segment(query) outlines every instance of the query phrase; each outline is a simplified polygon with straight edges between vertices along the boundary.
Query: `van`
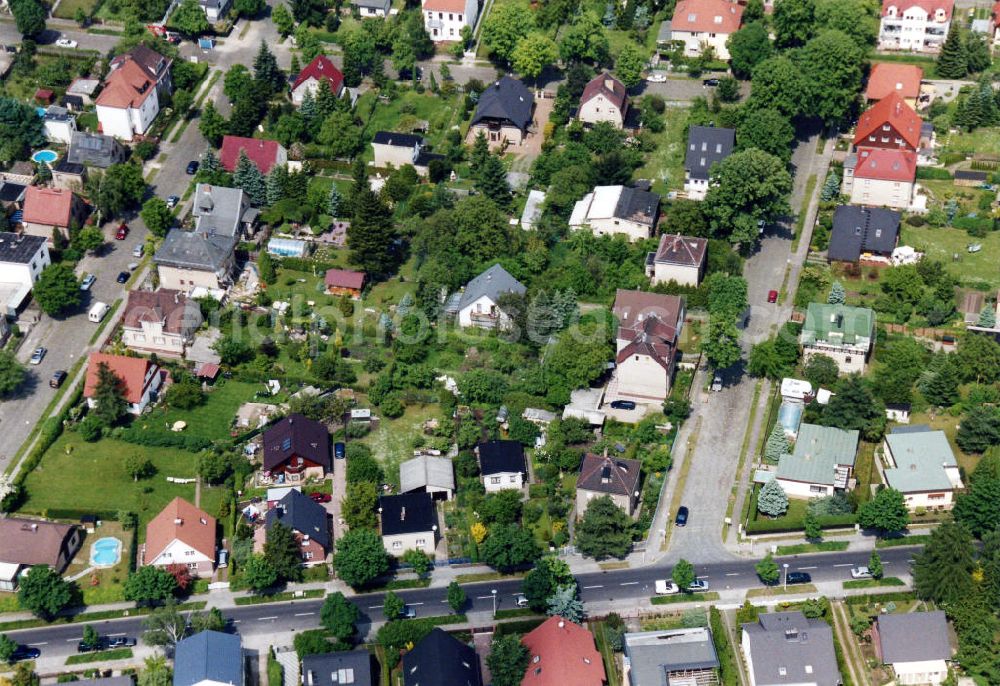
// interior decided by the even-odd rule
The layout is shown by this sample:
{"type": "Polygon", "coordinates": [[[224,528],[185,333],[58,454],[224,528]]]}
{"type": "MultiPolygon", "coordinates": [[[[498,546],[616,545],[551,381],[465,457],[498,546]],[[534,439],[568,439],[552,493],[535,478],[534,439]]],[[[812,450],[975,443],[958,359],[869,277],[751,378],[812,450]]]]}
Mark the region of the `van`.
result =
{"type": "Polygon", "coordinates": [[[100,323],[110,309],[108,305],[98,300],[90,309],[88,313],[88,318],[91,322],[100,323]]]}

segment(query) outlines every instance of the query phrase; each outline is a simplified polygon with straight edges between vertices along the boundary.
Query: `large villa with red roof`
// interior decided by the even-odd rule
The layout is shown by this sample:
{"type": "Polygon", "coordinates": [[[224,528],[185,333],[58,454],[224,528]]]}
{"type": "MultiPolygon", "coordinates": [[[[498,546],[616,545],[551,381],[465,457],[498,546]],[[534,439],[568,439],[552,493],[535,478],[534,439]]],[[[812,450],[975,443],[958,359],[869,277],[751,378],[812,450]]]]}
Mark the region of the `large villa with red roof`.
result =
{"type": "Polygon", "coordinates": [[[81,225],[86,218],[87,208],[83,200],[69,190],[35,186],[28,186],[24,195],[22,223],[26,234],[43,237],[52,245],[53,231],[57,227],[64,235],[68,235],[69,227],[74,224],[81,225]]]}
{"type": "Polygon", "coordinates": [[[424,16],[424,25],[427,32],[434,42],[451,41],[458,41],[462,39],[461,34],[462,28],[467,26],[471,29],[475,28],[479,8],[477,0],[422,0],[421,9],[424,16]]]}
{"type": "Polygon", "coordinates": [[[744,6],[728,0],[680,0],[677,4],[670,25],[670,40],[684,44],[684,53],[689,56],[700,55],[706,45],[711,46],[719,60],[728,60],[730,56],[727,45],[728,38],[740,28],[744,6]]]}
{"type": "Polygon", "coordinates": [[[292,85],[291,90],[292,102],[297,106],[301,104],[307,92],[315,96],[321,82],[325,80],[328,84],[333,95],[340,97],[344,89],[344,75],[326,56],[321,54],[316,57],[300,71],[292,85]]]}
{"type": "Polygon", "coordinates": [[[223,139],[219,157],[221,166],[227,171],[231,172],[235,171],[241,152],[245,152],[247,156],[258,168],[263,174],[267,174],[274,166],[287,164],[287,150],[277,141],[226,135],[223,139]]]}
{"type": "Polygon", "coordinates": [[[867,100],[872,103],[879,102],[894,93],[899,95],[908,106],[916,108],[920,94],[923,71],[919,66],[899,63],[874,63],[872,67],[864,95],[867,100]]]}
{"type": "Polygon", "coordinates": [[[110,73],[106,80],[102,91],[95,101],[97,114],[101,133],[126,141],[131,141],[137,135],[144,135],[159,112],[159,104],[156,83],[135,61],[129,60],[124,62],[110,73]]]}
{"type": "Polygon", "coordinates": [[[140,564],[162,567],[181,565],[187,568],[191,576],[212,576],[216,558],[216,519],[178,496],[148,523],[146,530],[146,539],[140,550],[140,564]]]}

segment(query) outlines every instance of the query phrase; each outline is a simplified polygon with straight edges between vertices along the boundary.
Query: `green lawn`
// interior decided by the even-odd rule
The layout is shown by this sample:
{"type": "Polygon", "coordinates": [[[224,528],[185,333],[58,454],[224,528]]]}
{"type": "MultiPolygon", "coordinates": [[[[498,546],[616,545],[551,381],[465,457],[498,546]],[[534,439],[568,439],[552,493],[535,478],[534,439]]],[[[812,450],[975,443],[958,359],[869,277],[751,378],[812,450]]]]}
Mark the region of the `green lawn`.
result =
{"type": "Polygon", "coordinates": [[[992,232],[983,238],[972,238],[963,230],[948,228],[913,227],[903,222],[901,230],[900,245],[908,245],[926,253],[927,257],[943,261],[950,273],[963,283],[978,282],[989,284],[991,288],[1000,287],[1000,271],[997,267],[1000,262],[1000,232],[992,232]],[[973,243],[982,244],[982,249],[976,253],[969,253],[966,248],[973,243]],[[957,255],[958,260],[952,260],[957,255]]]}
{"type": "MultiPolygon", "coordinates": [[[[409,133],[419,120],[426,120],[429,125],[426,137],[433,146],[442,143],[446,133],[452,126],[461,124],[460,116],[462,112],[461,100],[463,96],[455,94],[450,99],[427,90],[422,94],[412,90],[407,90],[388,103],[379,101],[374,91],[366,94],[359,99],[356,111],[363,121],[370,112],[364,132],[366,139],[370,139],[378,131],[383,130],[409,133]]],[[[368,146],[364,154],[366,160],[373,159],[373,153],[368,146]]]]}
{"type": "Polygon", "coordinates": [[[1000,155],[1000,127],[984,127],[971,132],[950,133],[944,136],[942,151],[946,153],[956,152],[966,154],[980,153],[985,154],[1000,155]]]}
{"type": "Polygon", "coordinates": [[[264,390],[263,385],[227,380],[220,380],[215,387],[209,390],[206,401],[203,405],[192,410],[169,409],[157,408],[149,415],[140,420],[143,424],[171,426],[178,420],[188,423],[183,435],[196,435],[213,441],[227,439],[230,435],[230,429],[238,408],[242,403],[253,401],[255,392],[264,390]]]}
{"type": "Polygon", "coordinates": [[[54,17],[65,19],[74,19],[77,9],[82,9],[88,18],[93,15],[95,8],[99,0],[62,0],[54,13],[54,17]]]}
{"type": "Polygon", "coordinates": [[[404,415],[396,419],[381,418],[378,428],[367,435],[360,441],[370,447],[374,456],[381,464],[385,472],[386,482],[399,485],[399,463],[413,456],[414,440],[423,435],[422,425],[426,419],[439,416],[440,408],[435,404],[420,405],[416,404],[407,407],[404,415]]]}
{"type": "Polygon", "coordinates": [[[685,108],[669,107],[664,114],[666,126],[663,132],[649,135],[656,143],[655,150],[649,155],[646,163],[635,172],[635,178],[653,179],[653,191],[663,194],[670,190],[679,190],[683,187],[685,143],[684,136],[688,120],[688,112],[685,108]]]}

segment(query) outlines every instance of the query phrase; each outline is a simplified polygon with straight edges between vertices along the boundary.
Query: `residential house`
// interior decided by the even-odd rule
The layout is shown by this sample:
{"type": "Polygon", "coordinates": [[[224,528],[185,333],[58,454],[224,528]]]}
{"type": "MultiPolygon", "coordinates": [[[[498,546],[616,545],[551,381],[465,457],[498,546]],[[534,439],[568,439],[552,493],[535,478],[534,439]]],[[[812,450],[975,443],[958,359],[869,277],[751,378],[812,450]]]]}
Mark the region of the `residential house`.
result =
{"type": "Polygon", "coordinates": [[[621,234],[627,236],[630,242],[651,238],[658,222],[660,195],[651,192],[621,185],[615,186],[598,186],[576,203],[569,220],[569,227],[574,230],[587,229],[599,236],[621,234]]]}
{"type": "Polygon", "coordinates": [[[859,437],[859,431],[802,423],[799,428],[792,454],[781,454],[774,477],[789,497],[802,498],[825,497],[851,488],[853,471],[856,459],[859,437]]]}
{"type": "Polygon", "coordinates": [[[328,269],[324,278],[324,283],[328,294],[335,295],[346,295],[356,299],[361,297],[362,290],[365,282],[366,276],[365,272],[337,269],[328,269]]]}
{"type": "Polygon", "coordinates": [[[93,105],[94,101],[93,97],[95,93],[100,85],[100,79],[84,77],[78,77],[71,82],[66,90],[66,95],[77,99],[85,106],[93,105]]]}
{"type": "Polygon", "coordinates": [[[29,187],[27,183],[20,183],[0,178],[0,205],[3,209],[15,211],[22,208],[27,189],[29,187]]]}
{"type": "Polygon", "coordinates": [[[384,18],[390,15],[391,7],[391,0],[351,0],[352,6],[357,8],[358,13],[361,18],[384,18]]]}
{"type": "Polygon", "coordinates": [[[213,573],[216,559],[216,519],[182,498],[176,497],[146,525],[146,541],[140,548],[140,565],[147,566],[169,567],[173,565],[184,565],[192,576],[209,576],[213,573]]]}
{"type": "Polygon", "coordinates": [[[483,686],[478,657],[475,650],[436,626],[409,651],[402,658],[402,673],[404,686],[483,686]]]}
{"type": "Polygon", "coordinates": [[[463,27],[475,28],[479,9],[478,0],[422,0],[421,8],[424,18],[424,25],[433,42],[448,41],[452,42],[462,40],[462,31],[463,27]]]}
{"type": "Polygon", "coordinates": [[[155,399],[162,384],[165,373],[149,359],[93,352],[89,355],[83,395],[91,408],[97,407],[94,395],[98,385],[98,370],[101,364],[106,365],[120,381],[129,414],[139,415],[155,399]]]}
{"type": "Polygon", "coordinates": [[[838,669],[831,626],[823,620],[806,618],[801,611],[761,613],[756,622],[742,624],[741,648],[749,676],[750,686],[840,686],[842,679],[838,669]]]}
{"type": "MultiPolygon", "coordinates": [[[[534,97],[530,90],[520,81],[509,76],[504,76],[480,94],[476,110],[470,124],[469,137],[474,139],[480,132],[484,133],[491,147],[501,146],[505,142],[517,146],[523,142],[533,119],[534,105],[534,97]]],[[[426,0],[433,3],[456,3],[462,0],[426,0]]],[[[464,0],[473,5],[477,0],[464,0]]]]}
{"type": "Polygon", "coordinates": [[[23,207],[22,225],[26,234],[43,237],[52,245],[53,230],[58,229],[67,236],[72,225],[81,226],[87,217],[87,207],[80,197],[68,190],[29,185],[25,193],[23,207]]]}
{"type": "Polygon", "coordinates": [[[324,424],[297,413],[293,413],[272,425],[263,433],[263,469],[266,475],[279,481],[292,482],[304,481],[311,478],[322,479],[332,468],[330,438],[328,430],[324,424]]]}
{"type": "Polygon", "coordinates": [[[226,135],[223,140],[219,155],[220,164],[227,171],[231,172],[235,171],[241,152],[245,152],[250,161],[254,163],[261,172],[266,175],[272,167],[287,164],[287,150],[277,141],[226,135]]]}
{"type": "Polygon", "coordinates": [[[536,224],[542,216],[546,193],[540,190],[534,189],[529,191],[523,211],[520,220],[520,225],[523,230],[533,230],[536,224]]]}
{"type": "Polygon", "coordinates": [[[706,264],[708,240],[700,237],[681,236],[680,234],[663,234],[657,250],[647,254],[646,267],[646,275],[650,277],[652,285],[674,282],[680,285],[697,287],[704,275],[706,264]]]}
{"type": "Polygon", "coordinates": [[[28,186],[32,184],[34,180],[36,172],[34,163],[24,160],[20,160],[13,163],[8,170],[0,172],[0,177],[5,182],[9,182],[28,186]]]}
{"type": "Polygon", "coordinates": [[[119,68],[128,62],[132,62],[140,68],[148,78],[154,81],[160,96],[170,95],[173,91],[172,74],[171,69],[173,60],[160,54],[154,50],[143,44],[139,44],[124,53],[113,58],[109,64],[109,68],[113,71],[119,68]]]}
{"type": "Polygon", "coordinates": [[[603,456],[588,453],[584,456],[577,481],[576,502],[576,515],[582,517],[592,499],[609,496],[614,503],[629,515],[633,515],[639,500],[639,484],[641,472],[641,463],[637,460],[610,456],[606,450],[603,456]]]}
{"type": "Polygon", "coordinates": [[[916,108],[919,99],[923,74],[922,68],[915,65],[896,63],[884,63],[880,62],[872,65],[864,96],[869,103],[878,102],[893,94],[897,94],[911,108],[916,108]]]}
{"type": "Polygon", "coordinates": [[[834,212],[832,229],[826,258],[831,262],[836,261],[888,264],[898,241],[901,217],[899,212],[888,209],[841,205],[834,212]]]}
{"type": "Polygon", "coordinates": [[[853,142],[857,148],[876,148],[880,149],[918,151],[923,145],[923,121],[911,106],[907,104],[900,93],[893,91],[860,115],[855,131],[853,142]]]}
{"type": "Polygon", "coordinates": [[[624,126],[629,105],[626,86],[607,72],[603,72],[591,80],[585,87],[580,99],[577,117],[583,123],[592,125],[601,122],[607,122],[620,129],[624,126]]]}
{"type": "Polygon", "coordinates": [[[13,318],[17,316],[17,311],[25,300],[44,269],[51,264],[47,240],[40,236],[0,232],[0,309],[0,319],[5,316],[13,318]]]}
{"type": "Polygon", "coordinates": [[[892,207],[899,209],[909,209],[913,203],[916,177],[917,153],[905,150],[894,150],[874,148],[858,148],[855,154],[849,154],[845,160],[842,192],[850,196],[850,202],[854,204],[892,207]]]}
{"type": "Polygon", "coordinates": [[[306,655],[302,657],[302,686],[376,686],[371,654],[365,649],[306,655]]]}
{"type": "Polygon", "coordinates": [[[241,240],[251,238],[254,232],[253,222],[258,213],[251,208],[250,199],[242,189],[204,184],[196,185],[195,195],[191,210],[195,220],[195,231],[206,234],[230,236],[241,240]]]}
{"type": "Polygon", "coordinates": [[[67,108],[56,105],[50,105],[42,118],[45,137],[50,142],[69,144],[76,130],[76,118],[67,108]]]}
{"type": "Polygon", "coordinates": [[[892,667],[896,678],[895,683],[900,685],[917,684],[941,684],[948,676],[948,663],[952,658],[948,623],[944,610],[924,612],[911,612],[900,614],[881,614],[877,616],[871,630],[871,638],[875,653],[881,663],[892,667]]]}
{"type": "Polygon", "coordinates": [[[526,287],[518,281],[498,264],[495,264],[469,282],[461,292],[452,295],[445,307],[446,312],[456,315],[459,326],[465,328],[474,327],[505,330],[509,328],[511,321],[509,316],[500,306],[500,302],[506,294],[523,295],[526,291],[526,287]]]}
{"type": "Polygon", "coordinates": [[[87,171],[85,165],[69,162],[64,156],[54,165],[50,167],[53,187],[59,189],[74,192],[78,192],[82,190],[87,177],[87,171]]]}
{"type": "Polygon", "coordinates": [[[154,353],[160,356],[178,358],[183,357],[187,346],[193,343],[195,333],[203,322],[200,306],[181,291],[161,288],[155,291],[137,290],[129,291],[122,322],[122,343],[131,350],[143,353],[154,353]]]}
{"type": "Polygon", "coordinates": [[[809,303],[799,342],[803,347],[804,361],[816,354],[826,355],[834,359],[841,373],[863,372],[875,339],[875,314],[873,309],[821,303],[809,303]]]}
{"type": "Polygon", "coordinates": [[[886,403],[886,409],[885,413],[888,420],[902,424],[909,424],[911,407],[911,403],[886,403]]]}
{"type": "Polygon", "coordinates": [[[174,667],[173,686],[243,686],[245,681],[244,666],[244,657],[240,635],[207,630],[178,641],[174,651],[174,667]]]}
{"type": "Polygon", "coordinates": [[[425,177],[429,174],[429,164],[436,159],[444,159],[443,155],[432,153],[425,149],[426,143],[420,135],[383,131],[377,131],[373,139],[372,144],[374,155],[374,166],[385,168],[399,168],[407,164],[412,165],[420,176],[425,177]]]}
{"type": "Polygon", "coordinates": [[[207,19],[212,23],[216,23],[225,19],[229,11],[231,0],[198,0],[200,7],[205,13],[207,19]]]}
{"type": "Polygon", "coordinates": [[[681,0],[676,5],[670,25],[671,29],[671,41],[683,43],[685,55],[690,57],[699,56],[708,47],[712,48],[717,58],[721,60],[729,60],[728,38],[740,28],[744,5],[726,0],[681,0]]]}
{"type": "Polygon", "coordinates": [[[297,106],[301,105],[306,93],[310,93],[315,97],[321,82],[326,81],[332,94],[338,98],[342,95],[345,87],[343,74],[333,63],[329,58],[321,54],[316,57],[300,71],[292,84],[291,91],[292,102],[297,106]]]}
{"type": "Polygon", "coordinates": [[[487,493],[510,489],[520,490],[527,481],[527,472],[523,448],[520,442],[511,440],[492,440],[478,443],[475,450],[479,463],[481,477],[487,493]]]}
{"type": "Polygon", "coordinates": [[[528,407],[524,409],[521,415],[522,418],[544,430],[554,421],[558,418],[558,414],[544,409],[528,407]]]}
{"type": "Polygon", "coordinates": [[[685,160],[685,180],[684,189],[689,200],[703,200],[707,193],[710,181],[710,173],[713,166],[723,161],[733,152],[735,145],[735,130],[710,126],[691,126],[689,130],[685,160]]]}
{"type": "Polygon", "coordinates": [[[382,539],[386,552],[396,557],[401,557],[407,550],[418,550],[433,557],[438,539],[438,520],[435,503],[431,495],[427,493],[405,493],[397,495],[380,496],[378,503],[382,539]]]}
{"type": "Polygon", "coordinates": [[[883,453],[885,466],[882,470],[886,485],[903,493],[907,507],[912,511],[921,508],[949,509],[953,506],[955,491],[964,488],[957,461],[944,431],[932,431],[926,426],[915,425],[907,427],[897,427],[883,439],[883,453]]]}
{"type": "Polygon", "coordinates": [[[435,498],[441,497],[445,500],[451,500],[455,490],[455,478],[452,460],[446,457],[422,454],[400,463],[400,492],[404,493],[419,492],[431,494],[435,498]]]}
{"type": "Polygon", "coordinates": [[[66,159],[73,164],[80,164],[105,169],[114,164],[122,163],[128,159],[130,151],[112,136],[76,131],[72,137],[66,159]]]}
{"type": "Polygon", "coordinates": [[[612,310],[619,323],[616,339],[616,363],[605,401],[623,399],[646,403],[662,403],[669,393],[675,364],[677,343],[683,326],[685,307],[683,297],[618,289],[612,310]]]}
{"type": "Polygon", "coordinates": [[[720,665],[710,628],[704,627],[679,629],[626,633],[623,637],[623,674],[626,686],[659,686],[669,684],[717,684],[717,671],[720,665]]]}
{"type": "Polygon", "coordinates": [[[144,135],[160,111],[157,83],[135,60],[125,60],[106,77],[104,87],[95,102],[101,132],[126,141],[132,141],[135,137],[144,135]]]}
{"type": "Polygon", "coordinates": [[[267,536],[274,527],[279,524],[291,530],[299,547],[303,565],[308,567],[325,563],[327,556],[332,550],[332,539],[330,529],[328,512],[324,507],[297,489],[291,489],[265,513],[264,526],[254,531],[254,550],[262,553],[267,536]]]}
{"type": "Polygon", "coordinates": [[[23,569],[38,565],[47,565],[61,575],[81,546],[83,539],[83,533],[76,525],[59,523],[15,517],[0,518],[0,591],[12,592],[16,589],[19,577],[23,569]]]}
{"type": "Polygon", "coordinates": [[[878,39],[878,47],[883,50],[898,50],[916,52],[938,52],[949,32],[954,6],[954,0],[882,0],[881,18],[878,39]]]}
{"type": "Polygon", "coordinates": [[[557,615],[549,618],[521,638],[521,642],[527,650],[530,658],[520,686],[604,686],[607,680],[602,657],[595,647],[594,636],[588,629],[557,615]]]}

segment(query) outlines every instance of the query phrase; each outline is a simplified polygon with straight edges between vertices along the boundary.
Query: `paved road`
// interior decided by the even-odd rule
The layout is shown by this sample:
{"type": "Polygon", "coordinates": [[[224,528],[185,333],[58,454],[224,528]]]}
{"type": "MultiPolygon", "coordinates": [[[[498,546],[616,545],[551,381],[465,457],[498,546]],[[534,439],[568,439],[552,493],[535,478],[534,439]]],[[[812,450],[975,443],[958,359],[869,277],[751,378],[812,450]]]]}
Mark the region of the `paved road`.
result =
{"type": "MultiPolygon", "coordinates": [[[[231,622],[242,636],[273,635],[318,627],[322,599],[315,599],[260,605],[242,606],[222,611],[231,622]]],[[[653,595],[655,580],[668,577],[669,572],[663,568],[648,567],[637,569],[584,574],[576,576],[585,604],[614,602],[621,604],[621,611],[627,611],[653,595]]],[[[867,564],[868,555],[864,552],[850,552],[775,558],[779,565],[788,562],[788,571],[807,571],[817,583],[849,580],[849,567],[867,564]]],[[[43,658],[73,655],[82,636],[83,624],[55,626],[8,632],[13,640],[41,648],[43,658]]],[[[753,559],[697,565],[698,577],[708,581],[712,590],[759,588],[753,559]]],[[[469,600],[465,613],[490,613],[494,607],[492,590],[496,590],[497,609],[513,609],[521,584],[519,579],[464,585],[469,600]]],[[[396,592],[408,604],[414,608],[418,617],[440,616],[451,613],[446,598],[446,587],[396,592]]],[[[384,599],[384,593],[355,595],[352,600],[361,610],[359,629],[363,635],[373,624],[384,621],[381,609],[384,599]]],[[[94,623],[102,635],[140,637],[143,631],[141,618],[125,618],[94,623]]],[[[915,548],[889,548],[881,553],[887,574],[905,577],[915,548]]]]}

